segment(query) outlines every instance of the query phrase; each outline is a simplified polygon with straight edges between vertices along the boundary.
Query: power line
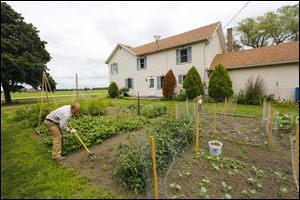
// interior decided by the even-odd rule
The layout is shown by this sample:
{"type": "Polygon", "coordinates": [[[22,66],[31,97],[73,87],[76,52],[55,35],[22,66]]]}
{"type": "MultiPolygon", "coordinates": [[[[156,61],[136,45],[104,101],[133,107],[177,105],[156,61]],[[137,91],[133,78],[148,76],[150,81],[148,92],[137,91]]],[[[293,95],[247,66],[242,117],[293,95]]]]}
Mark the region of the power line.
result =
{"type": "Polygon", "coordinates": [[[239,11],[228,23],[224,26],[224,30],[238,15],[250,2],[249,0],[239,11]]]}

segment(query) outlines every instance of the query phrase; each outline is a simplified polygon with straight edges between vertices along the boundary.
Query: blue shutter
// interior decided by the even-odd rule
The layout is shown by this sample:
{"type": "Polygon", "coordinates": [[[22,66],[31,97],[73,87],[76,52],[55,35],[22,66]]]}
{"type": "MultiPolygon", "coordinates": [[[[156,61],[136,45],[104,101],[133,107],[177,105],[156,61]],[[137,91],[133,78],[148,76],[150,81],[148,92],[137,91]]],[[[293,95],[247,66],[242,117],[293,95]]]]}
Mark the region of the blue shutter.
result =
{"type": "Polygon", "coordinates": [[[110,67],[111,70],[111,74],[113,74],[113,65],[112,63],[110,67]]]}
{"type": "Polygon", "coordinates": [[[128,88],[128,83],[126,78],[125,81],[125,88],[128,88]]]}
{"type": "Polygon", "coordinates": [[[178,49],[176,49],[176,64],[178,65],[180,62],[180,50],[178,49]]]}
{"type": "Polygon", "coordinates": [[[192,49],[193,48],[189,47],[187,49],[187,58],[188,62],[192,62],[192,49]]]}
{"type": "Polygon", "coordinates": [[[182,84],[183,80],[183,75],[178,75],[178,83],[181,84],[182,84]]]}
{"type": "Polygon", "coordinates": [[[147,67],[147,57],[145,55],[144,60],[144,69],[148,68],[147,67]]]}
{"type": "Polygon", "coordinates": [[[159,75],[157,78],[157,88],[158,90],[161,89],[161,79],[159,75]]]}
{"type": "Polygon", "coordinates": [[[118,64],[116,64],[116,75],[118,72],[118,64]]]}
{"type": "Polygon", "coordinates": [[[139,60],[141,59],[137,58],[137,70],[139,70],[139,60]]]}

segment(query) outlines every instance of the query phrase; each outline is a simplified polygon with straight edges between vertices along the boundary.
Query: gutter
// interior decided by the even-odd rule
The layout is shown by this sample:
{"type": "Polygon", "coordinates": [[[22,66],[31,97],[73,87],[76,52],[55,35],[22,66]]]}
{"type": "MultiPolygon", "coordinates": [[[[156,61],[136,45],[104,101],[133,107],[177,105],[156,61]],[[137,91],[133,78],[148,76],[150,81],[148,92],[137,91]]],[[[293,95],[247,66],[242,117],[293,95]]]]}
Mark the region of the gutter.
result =
{"type": "MultiPolygon", "coordinates": [[[[226,67],[227,70],[232,70],[246,68],[258,67],[262,66],[275,65],[284,64],[299,63],[299,60],[295,60],[291,61],[287,61],[277,62],[270,63],[260,64],[252,65],[248,65],[233,67],[226,67]]],[[[209,68],[210,69],[205,69],[208,71],[213,71],[213,69],[209,68]]]]}

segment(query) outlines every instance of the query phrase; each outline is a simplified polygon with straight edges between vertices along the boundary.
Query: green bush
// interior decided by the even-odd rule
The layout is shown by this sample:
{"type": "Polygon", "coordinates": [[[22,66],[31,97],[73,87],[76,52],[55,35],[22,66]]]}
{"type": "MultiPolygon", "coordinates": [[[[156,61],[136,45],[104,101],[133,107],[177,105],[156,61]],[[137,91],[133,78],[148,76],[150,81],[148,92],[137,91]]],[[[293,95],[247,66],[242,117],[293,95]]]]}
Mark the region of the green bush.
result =
{"type": "Polygon", "coordinates": [[[108,93],[110,98],[115,98],[119,96],[119,90],[117,84],[115,82],[111,82],[108,89],[108,93]]]}
{"type": "Polygon", "coordinates": [[[129,97],[129,93],[128,95],[129,89],[127,88],[121,88],[119,91],[119,96],[129,97]]]}
{"type": "MultiPolygon", "coordinates": [[[[119,146],[119,150],[117,155],[117,159],[115,167],[113,173],[114,176],[119,178],[122,186],[135,190],[135,192],[146,192],[147,184],[151,176],[151,165],[151,154],[149,140],[149,136],[139,144],[126,141],[119,146]]],[[[169,118],[164,121],[160,127],[156,128],[150,132],[154,133],[156,152],[157,170],[159,175],[164,174],[170,161],[174,158],[174,156],[180,152],[190,144],[191,144],[194,138],[194,126],[188,122],[181,120],[177,120],[173,118],[169,118]]]]}
{"type": "Polygon", "coordinates": [[[203,95],[203,87],[202,83],[201,78],[196,68],[193,66],[187,73],[183,83],[183,87],[185,90],[186,95],[189,99],[193,99],[200,95],[203,95]]]}
{"type": "Polygon", "coordinates": [[[228,100],[233,94],[232,86],[232,82],[228,73],[224,66],[221,64],[217,64],[219,65],[216,65],[213,71],[209,80],[209,84],[208,89],[209,96],[217,100],[218,101],[224,101],[224,100],[226,96],[228,100]]]}

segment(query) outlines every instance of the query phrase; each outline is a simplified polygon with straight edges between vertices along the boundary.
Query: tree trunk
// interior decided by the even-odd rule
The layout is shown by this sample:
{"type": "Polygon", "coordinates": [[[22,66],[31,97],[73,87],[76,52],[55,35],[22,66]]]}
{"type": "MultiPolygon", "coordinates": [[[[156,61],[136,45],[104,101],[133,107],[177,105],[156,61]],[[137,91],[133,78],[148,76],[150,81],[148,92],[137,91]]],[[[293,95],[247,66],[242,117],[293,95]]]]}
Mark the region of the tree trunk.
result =
{"type": "Polygon", "coordinates": [[[5,101],[7,103],[12,103],[10,92],[10,88],[9,84],[8,84],[4,82],[2,82],[2,86],[4,91],[5,101]]]}

